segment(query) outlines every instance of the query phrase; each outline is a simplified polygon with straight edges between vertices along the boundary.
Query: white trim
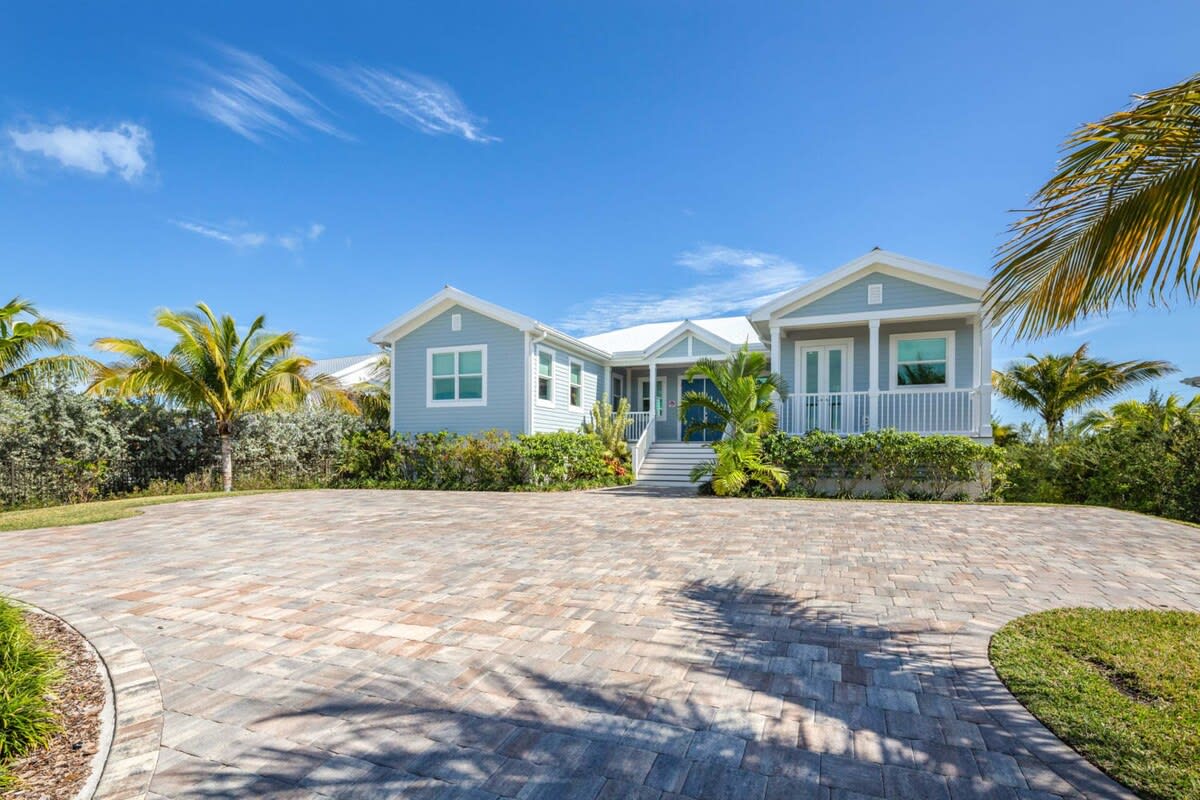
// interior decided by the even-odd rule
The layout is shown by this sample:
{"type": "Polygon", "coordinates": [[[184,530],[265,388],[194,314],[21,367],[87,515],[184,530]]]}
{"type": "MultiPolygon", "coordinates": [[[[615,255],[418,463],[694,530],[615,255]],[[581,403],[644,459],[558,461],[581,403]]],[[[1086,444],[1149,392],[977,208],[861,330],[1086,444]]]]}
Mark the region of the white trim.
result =
{"type": "Polygon", "coordinates": [[[889,335],[888,391],[899,392],[920,392],[953,390],[956,388],[955,371],[956,352],[955,333],[952,329],[945,331],[931,331],[895,333],[889,335]],[[906,340],[946,338],[946,380],[944,384],[927,384],[916,386],[901,386],[897,384],[898,358],[898,342],[906,340]]]}
{"type": "MultiPolygon", "coordinates": [[[[842,390],[836,394],[855,392],[853,363],[855,342],[853,337],[843,338],[808,340],[799,340],[794,342],[794,365],[793,369],[795,384],[792,395],[812,394],[803,389],[804,385],[802,370],[803,365],[801,357],[803,348],[830,347],[842,347],[844,352],[842,371],[842,390]]],[[[818,393],[822,393],[818,387],[818,393]]]]}
{"type": "Polygon", "coordinates": [[[549,408],[555,407],[556,401],[556,373],[557,351],[543,344],[539,344],[535,347],[534,362],[534,401],[539,406],[549,408]],[[540,359],[543,352],[550,354],[551,360],[550,387],[550,400],[545,400],[540,397],[540,381],[542,377],[540,371],[540,359]]]}
{"type": "Polygon", "coordinates": [[[459,407],[479,407],[487,405],[488,346],[484,344],[439,347],[426,348],[426,408],[459,407]],[[457,398],[459,391],[458,352],[481,351],[481,398],[461,399],[457,398]],[[455,388],[456,400],[434,400],[433,395],[433,386],[432,361],[434,354],[455,353],[455,388]]]}
{"type": "Polygon", "coordinates": [[[568,357],[568,381],[567,386],[568,390],[567,395],[569,409],[578,411],[584,409],[584,378],[585,372],[583,360],[568,357]],[[580,379],[578,386],[579,390],[579,403],[575,404],[571,402],[571,390],[576,386],[572,381],[571,371],[574,365],[579,365],[580,379]]]}
{"type": "Polygon", "coordinates": [[[532,334],[528,331],[523,331],[523,378],[524,388],[523,393],[524,431],[527,435],[533,432],[533,405],[531,401],[533,390],[531,379],[531,365],[533,361],[533,355],[532,334]]]}
{"type": "Polygon", "coordinates": [[[389,361],[389,408],[390,433],[395,434],[397,430],[396,409],[396,399],[397,395],[396,378],[396,367],[395,346],[390,344],[385,346],[388,353],[389,361]]]}
{"type": "Polygon", "coordinates": [[[764,322],[815,300],[871,271],[878,271],[956,293],[980,297],[989,283],[986,278],[914,259],[884,250],[873,250],[797,288],[771,300],[752,311],[748,318],[755,322],[764,322]]]}
{"type": "Polygon", "coordinates": [[[461,313],[455,313],[451,315],[451,332],[460,332],[462,328],[462,317],[461,313]]]}
{"type": "MultiPolygon", "coordinates": [[[[648,358],[675,345],[682,336],[689,335],[700,340],[716,349],[723,354],[728,354],[741,345],[722,338],[689,320],[685,320],[645,349],[639,354],[644,358],[648,358]]],[[[681,358],[690,360],[692,356],[692,345],[689,341],[687,356],[681,358]]],[[[668,359],[661,359],[659,363],[668,363],[668,359]]]]}
{"type": "MultiPolygon", "coordinates": [[[[643,400],[646,399],[649,393],[649,377],[642,377],[638,379],[638,402],[637,411],[642,411],[643,400]]],[[[653,418],[657,421],[666,421],[666,376],[656,376],[656,383],[661,384],[662,390],[662,402],[663,413],[660,415],[656,414],[653,418]]]]}
{"type": "Polygon", "coordinates": [[[816,327],[826,327],[838,325],[861,325],[867,323],[869,319],[877,319],[885,321],[914,321],[969,316],[980,312],[980,304],[976,302],[962,304],[908,308],[896,310],[824,315],[786,319],[775,319],[774,323],[784,330],[793,330],[816,327]]]}

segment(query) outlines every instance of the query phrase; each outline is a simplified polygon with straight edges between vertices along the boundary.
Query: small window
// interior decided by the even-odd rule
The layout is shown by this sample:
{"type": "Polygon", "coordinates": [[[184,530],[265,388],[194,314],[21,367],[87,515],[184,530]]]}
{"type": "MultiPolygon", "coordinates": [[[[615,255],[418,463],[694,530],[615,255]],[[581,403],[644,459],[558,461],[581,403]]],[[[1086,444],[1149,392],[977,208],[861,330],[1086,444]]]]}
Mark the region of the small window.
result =
{"type": "Polygon", "coordinates": [[[896,385],[901,387],[910,386],[948,386],[948,337],[939,336],[926,338],[907,338],[899,340],[896,345],[896,385]]]}
{"type": "Polygon", "coordinates": [[[582,406],[583,398],[583,366],[581,362],[571,360],[570,365],[569,402],[570,407],[578,408],[582,406]]]}
{"type": "Polygon", "coordinates": [[[880,305],[883,301],[883,284],[870,284],[868,287],[868,294],[867,301],[868,305],[880,305]]]}
{"type": "Polygon", "coordinates": [[[469,347],[432,349],[428,351],[429,376],[428,397],[429,404],[485,405],[486,346],[478,345],[469,347]]]}
{"type": "MultiPolygon", "coordinates": [[[[660,378],[656,380],[657,388],[655,399],[655,417],[660,420],[665,419],[665,379],[660,378]]],[[[649,379],[641,379],[640,384],[640,411],[645,412],[650,411],[650,402],[649,379]]]]}
{"type": "Polygon", "coordinates": [[[461,314],[456,313],[451,315],[451,328],[453,332],[461,331],[462,323],[462,319],[461,314]]]}
{"type": "Polygon", "coordinates": [[[550,349],[538,348],[538,392],[537,397],[539,402],[552,405],[554,401],[554,353],[550,349]]]}

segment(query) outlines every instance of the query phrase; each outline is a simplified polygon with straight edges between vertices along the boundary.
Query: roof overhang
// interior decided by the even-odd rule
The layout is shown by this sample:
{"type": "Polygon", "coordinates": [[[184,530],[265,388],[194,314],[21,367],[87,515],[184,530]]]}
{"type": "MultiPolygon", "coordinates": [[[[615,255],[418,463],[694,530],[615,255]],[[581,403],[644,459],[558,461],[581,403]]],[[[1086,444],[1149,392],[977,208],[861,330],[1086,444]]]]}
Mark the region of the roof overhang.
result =
{"type": "Polygon", "coordinates": [[[986,278],[914,259],[884,250],[874,250],[794,289],[777,296],[752,311],[748,317],[753,324],[766,323],[831,293],[870,272],[882,272],[979,300],[989,284],[986,278]]]}
{"type": "Polygon", "coordinates": [[[602,361],[606,361],[611,357],[608,352],[590,345],[527,316],[510,310],[447,285],[440,291],[408,312],[395,319],[368,337],[372,343],[383,346],[392,344],[450,308],[458,306],[508,325],[521,331],[539,335],[602,361]]]}

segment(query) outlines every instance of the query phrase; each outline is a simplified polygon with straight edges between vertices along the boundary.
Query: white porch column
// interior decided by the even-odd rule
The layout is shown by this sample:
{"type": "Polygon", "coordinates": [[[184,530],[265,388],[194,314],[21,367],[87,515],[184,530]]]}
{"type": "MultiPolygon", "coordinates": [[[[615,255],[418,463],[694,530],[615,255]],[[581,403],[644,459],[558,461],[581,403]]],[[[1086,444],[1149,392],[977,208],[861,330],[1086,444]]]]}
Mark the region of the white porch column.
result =
{"type": "Polygon", "coordinates": [[[977,436],[981,434],[983,415],[983,395],[981,383],[982,366],[982,328],[980,315],[976,315],[968,320],[972,333],[972,382],[971,386],[974,399],[974,417],[971,422],[973,430],[977,436]]]}
{"type": "Polygon", "coordinates": [[[879,343],[880,319],[869,319],[869,374],[868,378],[869,408],[869,430],[879,430],[879,343]]]}
{"type": "Polygon", "coordinates": [[[984,317],[981,321],[981,342],[980,365],[981,374],[980,395],[981,430],[980,435],[991,436],[992,360],[992,328],[990,318],[984,317]]]}
{"type": "Polygon", "coordinates": [[[629,400],[630,406],[630,411],[637,411],[633,404],[634,394],[634,387],[632,381],[632,368],[628,367],[625,370],[625,377],[623,389],[624,389],[625,395],[629,400]]]}
{"type": "Polygon", "coordinates": [[[611,408],[615,403],[617,398],[613,395],[612,370],[611,366],[605,365],[603,375],[604,386],[602,391],[598,393],[597,401],[607,397],[607,401],[611,408]]]}
{"type": "Polygon", "coordinates": [[[648,391],[649,397],[649,411],[651,415],[651,420],[656,419],[657,397],[657,362],[652,360],[649,365],[649,387],[648,391]]]}
{"type": "Polygon", "coordinates": [[[778,326],[772,325],[770,328],[770,361],[771,359],[770,368],[773,372],[782,372],[781,355],[781,332],[778,326]]]}

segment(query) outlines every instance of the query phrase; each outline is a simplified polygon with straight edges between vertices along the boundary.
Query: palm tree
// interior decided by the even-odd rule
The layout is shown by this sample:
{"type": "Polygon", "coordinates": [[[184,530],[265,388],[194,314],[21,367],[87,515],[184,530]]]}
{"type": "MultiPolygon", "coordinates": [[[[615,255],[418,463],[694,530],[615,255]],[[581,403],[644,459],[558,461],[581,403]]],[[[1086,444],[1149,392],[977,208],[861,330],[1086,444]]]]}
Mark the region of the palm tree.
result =
{"type": "Polygon", "coordinates": [[[720,497],[736,494],[752,481],[757,482],[776,490],[786,485],[789,473],[763,458],[763,438],[755,432],[741,431],[713,444],[716,460],[696,465],[690,472],[690,479],[695,482],[710,476],[712,483],[712,491],[720,497]]]}
{"type": "Polygon", "coordinates": [[[83,356],[60,352],[73,341],[64,324],[41,316],[30,301],[15,297],[0,308],[0,388],[22,395],[40,383],[56,381],[77,381],[85,379],[98,364],[83,356]]]}
{"type": "Polygon", "coordinates": [[[1037,356],[1028,354],[1029,363],[1012,364],[1007,370],[993,372],[993,386],[999,394],[1022,408],[1036,412],[1045,423],[1048,439],[1053,441],[1062,433],[1065,417],[1069,412],[1080,409],[1135,385],[1175,371],[1175,367],[1166,361],[1135,361],[1115,362],[1089,357],[1086,343],[1070,354],[1037,356]]]}
{"type": "Polygon", "coordinates": [[[1164,301],[1181,291],[1190,302],[1200,296],[1197,241],[1200,236],[1200,78],[1198,74],[1176,85],[1135,98],[1134,106],[1077,129],[1066,141],[1057,171],[1034,196],[1032,209],[1011,227],[1011,238],[999,251],[992,282],[985,299],[998,316],[1009,318],[1019,336],[1038,336],[1067,328],[1085,315],[1108,312],[1115,305],[1133,306],[1142,295],[1152,302],[1164,301]]]}
{"type": "Polygon", "coordinates": [[[777,395],[783,397],[787,394],[786,382],[779,373],[771,372],[766,354],[759,351],[751,351],[744,344],[736,353],[721,361],[704,358],[697,361],[685,374],[685,381],[700,377],[707,378],[721,395],[714,397],[704,392],[691,391],[683,394],[679,408],[680,418],[684,420],[691,409],[703,409],[706,413],[702,420],[690,422],[684,432],[685,438],[698,432],[709,431],[719,433],[725,438],[731,438],[739,432],[764,434],[774,430],[777,421],[772,398],[777,395]]]}
{"type": "Polygon", "coordinates": [[[390,355],[385,354],[380,356],[366,379],[350,387],[348,391],[349,397],[357,407],[368,427],[385,431],[390,428],[391,416],[390,355]]]}
{"type": "Polygon", "coordinates": [[[1129,400],[1120,402],[1105,410],[1094,410],[1085,415],[1080,422],[1080,429],[1087,431],[1098,431],[1144,427],[1167,433],[1187,419],[1200,420],[1200,394],[1187,401],[1173,392],[1163,399],[1153,390],[1147,401],[1129,400]]]}
{"type": "Polygon", "coordinates": [[[162,355],[135,339],[100,338],[92,346],[125,357],[123,361],[99,367],[88,392],[111,393],[120,396],[159,396],[194,412],[209,411],[214,415],[221,446],[224,491],[232,491],[232,433],[239,418],[248,413],[296,409],[310,396],[322,404],[357,413],[346,392],[325,375],[305,375],[313,360],[293,353],[296,333],[266,333],[264,316],[257,317],[243,336],[238,331],[234,319],[228,315],[217,318],[205,303],[197,303],[198,312],[159,310],[155,322],[179,338],[169,352],[162,355]]]}

